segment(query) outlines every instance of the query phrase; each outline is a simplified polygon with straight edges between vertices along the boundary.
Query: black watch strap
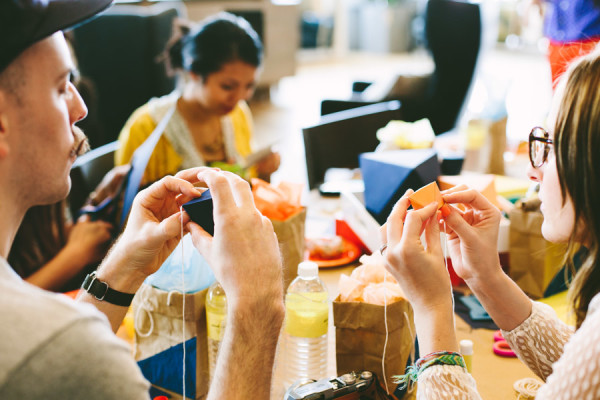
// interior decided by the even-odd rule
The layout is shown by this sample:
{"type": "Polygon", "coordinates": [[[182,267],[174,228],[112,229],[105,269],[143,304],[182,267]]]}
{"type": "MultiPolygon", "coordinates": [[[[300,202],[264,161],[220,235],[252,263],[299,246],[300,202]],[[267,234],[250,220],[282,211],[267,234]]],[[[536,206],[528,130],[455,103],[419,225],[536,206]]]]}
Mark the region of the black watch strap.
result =
{"type": "Polygon", "coordinates": [[[120,306],[127,307],[130,305],[136,293],[131,294],[118,291],[111,289],[106,282],[100,281],[96,276],[96,271],[95,271],[87,275],[82,284],[82,289],[94,296],[97,300],[120,306]]]}

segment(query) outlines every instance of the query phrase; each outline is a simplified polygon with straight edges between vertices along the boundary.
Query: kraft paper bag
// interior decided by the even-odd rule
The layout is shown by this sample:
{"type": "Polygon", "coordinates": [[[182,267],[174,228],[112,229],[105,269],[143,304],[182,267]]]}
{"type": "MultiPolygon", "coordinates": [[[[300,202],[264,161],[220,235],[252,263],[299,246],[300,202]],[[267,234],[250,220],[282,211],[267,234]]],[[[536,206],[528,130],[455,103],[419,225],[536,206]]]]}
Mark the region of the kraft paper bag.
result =
{"type": "Polygon", "coordinates": [[[185,295],[185,322],[183,316],[183,295],[178,291],[165,291],[144,283],[135,296],[132,304],[134,316],[135,336],[134,355],[145,377],[154,385],[182,395],[183,345],[186,350],[186,397],[194,399],[204,399],[208,392],[209,382],[207,334],[205,300],[208,289],[185,295]],[[182,343],[182,332],[185,323],[185,343],[182,343]]]}
{"type": "Polygon", "coordinates": [[[272,224],[277,237],[283,262],[283,270],[284,290],[286,290],[290,283],[297,275],[297,268],[299,263],[303,261],[305,249],[305,231],[306,209],[304,208],[299,212],[282,221],[271,219],[272,224]]]}
{"type": "Polygon", "coordinates": [[[510,223],[509,244],[509,275],[518,285],[521,289],[534,299],[541,298],[551,281],[564,264],[566,251],[566,245],[550,243],[542,236],[541,228],[544,218],[539,209],[540,202],[537,198],[526,202],[521,200],[516,203],[516,207],[509,214],[510,223]]]}
{"type": "MultiPolygon", "coordinates": [[[[382,359],[386,335],[384,307],[367,303],[357,302],[341,302],[339,296],[333,301],[333,312],[336,335],[336,350],[337,372],[338,376],[353,371],[369,370],[376,374],[381,385],[385,389],[382,366],[382,359]]],[[[409,302],[404,299],[387,305],[388,339],[385,360],[385,369],[390,395],[396,389],[397,385],[392,383],[392,376],[404,374],[407,362],[413,348],[415,328],[413,321],[413,312],[409,302]]]]}

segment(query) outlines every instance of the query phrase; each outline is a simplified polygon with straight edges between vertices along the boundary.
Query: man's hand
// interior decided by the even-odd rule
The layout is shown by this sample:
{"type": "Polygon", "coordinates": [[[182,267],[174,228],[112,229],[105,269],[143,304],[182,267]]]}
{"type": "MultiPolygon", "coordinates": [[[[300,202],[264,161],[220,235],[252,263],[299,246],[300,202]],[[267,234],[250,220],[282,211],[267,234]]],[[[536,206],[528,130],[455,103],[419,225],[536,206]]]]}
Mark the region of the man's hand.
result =
{"type": "Polygon", "coordinates": [[[236,175],[228,172],[220,172],[204,168],[198,175],[199,179],[207,184],[213,197],[215,231],[214,238],[192,221],[186,225],[191,234],[194,244],[212,267],[216,277],[226,291],[229,305],[239,301],[272,299],[280,301],[283,295],[281,259],[277,239],[269,219],[261,215],[255,206],[252,193],[248,183],[236,175]]]}
{"type": "MultiPolygon", "coordinates": [[[[228,310],[225,334],[221,345],[214,377],[207,399],[246,399],[249,393],[239,388],[252,388],[252,398],[269,398],[276,346],[284,315],[281,258],[277,239],[269,219],[261,215],[255,206],[252,193],[248,183],[236,175],[228,172],[221,172],[204,168],[198,174],[198,179],[208,185],[212,193],[215,227],[214,238],[192,221],[187,224],[195,246],[206,259],[226,293],[228,310]]],[[[186,171],[181,177],[191,179],[186,171]]]]}
{"type": "Polygon", "coordinates": [[[181,238],[181,227],[182,219],[184,225],[190,220],[186,213],[181,214],[180,207],[183,203],[201,195],[202,190],[194,187],[192,183],[178,177],[167,176],[141,191],[134,200],[125,230],[109,254],[98,272],[98,278],[102,280],[106,274],[111,278],[107,281],[111,287],[117,290],[129,293],[134,293],[145,279],[149,275],[157,271],[162,264],[175,248],[181,238]]]}

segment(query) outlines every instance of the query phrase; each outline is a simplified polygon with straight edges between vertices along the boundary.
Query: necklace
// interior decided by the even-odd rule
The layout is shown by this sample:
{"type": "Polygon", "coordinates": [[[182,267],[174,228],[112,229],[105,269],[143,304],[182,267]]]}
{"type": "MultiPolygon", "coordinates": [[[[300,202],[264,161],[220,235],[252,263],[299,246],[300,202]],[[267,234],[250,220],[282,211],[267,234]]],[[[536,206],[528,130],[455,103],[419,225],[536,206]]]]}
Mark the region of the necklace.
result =
{"type": "Polygon", "coordinates": [[[224,146],[223,135],[219,132],[211,141],[204,143],[201,144],[201,150],[203,153],[212,154],[222,151],[224,146]]]}

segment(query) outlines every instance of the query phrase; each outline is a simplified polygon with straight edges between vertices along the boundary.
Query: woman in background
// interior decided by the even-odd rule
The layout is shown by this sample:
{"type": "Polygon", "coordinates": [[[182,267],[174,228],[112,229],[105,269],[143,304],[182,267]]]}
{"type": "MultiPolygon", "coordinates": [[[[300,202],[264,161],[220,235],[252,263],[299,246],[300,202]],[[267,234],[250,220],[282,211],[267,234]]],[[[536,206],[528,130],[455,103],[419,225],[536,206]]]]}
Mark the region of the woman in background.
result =
{"type": "Polygon", "coordinates": [[[83,216],[75,223],[69,223],[65,215],[65,200],[55,204],[34,207],[28,210],[14,240],[8,259],[9,263],[22,278],[28,282],[47,290],[62,292],[78,289],[81,285],[86,274],[94,270],[106,254],[112,238],[111,232],[112,224],[102,221],[91,221],[88,216],[83,216]]]}
{"type": "MultiPolygon", "coordinates": [[[[588,251],[569,289],[576,320],[576,330],[561,322],[549,306],[530,300],[524,293],[501,269],[496,246],[500,217],[499,211],[478,192],[461,187],[443,193],[444,202],[465,204],[468,208],[464,213],[453,207],[445,220],[450,231],[449,248],[452,264],[457,274],[464,279],[503,333],[504,337],[522,361],[547,383],[537,392],[536,399],[600,399],[600,223],[600,159],[596,154],[600,146],[600,48],[576,61],[569,67],[557,89],[550,117],[550,129],[534,128],[529,136],[530,166],[528,170],[529,179],[540,184],[541,210],[544,216],[542,234],[548,241],[568,243],[570,255],[581,245],[588,251]]],[[[388,247],[385,251],[388,267],[403,288],[414,309],[418,340],[423,357],[416,363],[416,369],[400,380],[418,380],[417,399],[479,399],[475,381],[463,366],[454,330],[451,284],[444,263],[439,237],[437,205],[433,204],[419,210],[407,212],[409,191],[396,205],[382,230],[388,247]],[[418,240],[423,229],[427,240],[427,249],[418,240]]]]}
{"type": "Polygon", "coordinates": [[[144,183],[150,183],[168,174],[173,174],[182,169],[205,165],[214,166],[240,173],[246,177],[258,176],[268,180],[270,176],[279,166],[280,159],[277,153],[269,153],[246,172],[246,158],[255,151],[252,144],[253,134],[252,119],[246,100],[252,96],[262,58],[262,46],[257,34],[245,20],[227,13],[222,13],[204,20],[199,26],[191,27],[182,25],[178,27],[179,31],[171,40],[165,52],[170,70],[179,73],[183,81],[180,89],[160,98],[154,98],[133,113],[119,136],[120,147],[116,154],[116,165],[129,163],[134,152],[150,135],[158,124],[173,107],[174,112],[153,152],[145,172],[144,183]]]}

